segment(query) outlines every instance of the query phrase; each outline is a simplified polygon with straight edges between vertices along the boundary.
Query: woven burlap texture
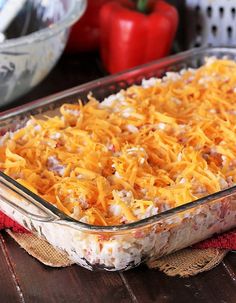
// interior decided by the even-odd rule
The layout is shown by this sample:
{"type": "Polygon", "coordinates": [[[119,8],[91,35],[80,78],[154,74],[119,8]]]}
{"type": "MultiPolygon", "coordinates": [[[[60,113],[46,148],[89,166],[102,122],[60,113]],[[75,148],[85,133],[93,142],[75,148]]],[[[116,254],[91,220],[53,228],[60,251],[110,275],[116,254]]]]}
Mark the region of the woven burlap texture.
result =
{"type": "Polygon", "coordinates": [[[42,263],[48,266],[55,267],[66,267],[72,265],[73,263],[69,258],[68,260],[67,254],[63,252],[56,249],[46,241],[39,238],[32,234],[24,233],[15,233],[9,230],[7,232],[27,253],[35,258],[42,263]]]}
{"type": "Polygon", "coordinates": [[[148,268],[157,268],[169,276],[174,276],[187,277],[196,275],[199,273],[207,271],[217,266],[224,258],[228,251],[226,250],[214,248],[202,249],[195,249],[187,248],[182,250],[163,257],[159,259],[147,262],[148,268]]]}
{"type": "MultiPolygon", "coordinates": [[[[146,265],[150,268],[155,268],[160,270],[169,276],[177,276],[184,277],[193,276],[197,274],[211,269],[218,265],[223,259],[227,252],[228,251],[214,248],[204,249],[193,249],[187,248],[156,260],[149,261],[146,265]]],[[[8,230],[8,234],[29,254],[45,265],[53,267],[64,267],[72,265],[73,263],[67,256],[67,254],[54,248],[54,247],[47,242],[31,234],[17,233],[8,230]]]]}

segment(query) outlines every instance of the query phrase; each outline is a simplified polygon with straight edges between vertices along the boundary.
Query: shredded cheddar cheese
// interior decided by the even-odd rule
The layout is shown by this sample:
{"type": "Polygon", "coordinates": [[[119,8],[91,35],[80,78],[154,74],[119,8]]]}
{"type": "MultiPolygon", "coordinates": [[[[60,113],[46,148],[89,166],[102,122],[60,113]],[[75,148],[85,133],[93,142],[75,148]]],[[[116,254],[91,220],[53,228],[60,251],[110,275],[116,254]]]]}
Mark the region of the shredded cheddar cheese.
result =
{"type": "Polygon", "coordinates": [[[115,225],[135,221],[158,213],[170,208],[186,203],[236,184],[236,62],[229,60],[210,59],[202,68],[184,70],[179,73],[168,73],[162,80],[158,79],[145,80],[143,86],[134,85],[129,88],[107,98],[101,104],[89,94],[89,102],[84,105],[80,102],[76,104],[64,104],[60,109],[61,115],[42,119],[31,118],[25,126],[13,133],[9,132],[1,138],[0,155],[0,169],[26,187],[60,209],[67,214],[83,222],[99,225],[115,225]]]}

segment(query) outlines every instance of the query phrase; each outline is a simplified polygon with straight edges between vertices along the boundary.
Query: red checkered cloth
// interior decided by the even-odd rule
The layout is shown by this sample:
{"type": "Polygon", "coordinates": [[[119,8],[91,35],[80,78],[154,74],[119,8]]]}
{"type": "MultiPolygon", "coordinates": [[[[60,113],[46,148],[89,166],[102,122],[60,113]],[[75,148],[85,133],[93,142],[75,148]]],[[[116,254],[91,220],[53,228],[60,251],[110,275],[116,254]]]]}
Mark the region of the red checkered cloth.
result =
{"type": "MultiPolygon", "coordinates": [[[[231,250],[236,250],[236,229],[226,232],[220,235],[217,235],[211,238],[198,243],[193,246],[195,248],[219,248],[231,250]]],[[[29,231],[28,231],[20,225],[11,219],[1,212],[0,213],[0,230],[3,229],[9,228],[13,230],[14,232],[25,233],[29,233],[29,231]]]]}

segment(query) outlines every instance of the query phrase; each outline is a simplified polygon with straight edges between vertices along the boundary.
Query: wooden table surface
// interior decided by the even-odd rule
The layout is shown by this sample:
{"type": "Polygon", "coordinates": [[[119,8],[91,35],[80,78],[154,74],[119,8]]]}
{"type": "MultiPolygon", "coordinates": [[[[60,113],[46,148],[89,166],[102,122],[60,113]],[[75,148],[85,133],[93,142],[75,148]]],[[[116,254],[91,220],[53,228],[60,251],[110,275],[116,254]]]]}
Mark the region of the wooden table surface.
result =
{"type": "MultiPolygon", "coordinates": [[[[14,242],[5,232],[0,232],[0,303],[26,303],[30,302],[51,303],[98,302],[107,303],[135,302],[146,303],[150,302],[167,303],[218,303],[236,303],[236,253],[229,253],[221,264],[212,270],[190,278],[169,277],[157,270],[150,270],[145,266],[141,266],[135,269],[120,273],[98,272],[92,272],[75,265],[67,268],[55,269],[44,266],[31,257],[14,242]]],[[[97,55],[92,55],[68,56],[63,56],[56,67],[46,80],[30,93],[12,104],[11,107],[33,100],[94,79],[103,76],[97,55]]]]}

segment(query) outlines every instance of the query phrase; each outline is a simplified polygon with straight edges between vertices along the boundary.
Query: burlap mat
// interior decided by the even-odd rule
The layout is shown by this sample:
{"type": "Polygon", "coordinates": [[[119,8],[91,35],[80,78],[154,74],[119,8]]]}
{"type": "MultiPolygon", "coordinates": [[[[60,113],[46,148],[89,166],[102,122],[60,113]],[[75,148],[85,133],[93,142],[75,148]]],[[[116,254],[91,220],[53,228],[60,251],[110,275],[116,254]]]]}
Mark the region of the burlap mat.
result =
{"type": "MultiPolygon", "coordinates": [[[[169,276],[177,276],[184,277],[193,276],[197,274],[211,269],[218,265],[221,262],[228,251],[214,248],[202,249],[195,249],[187,248],[172,254],[153,261],[148,261],[147,266],[152,269],[156,268],[162,271],[169,276]]],[[[31,234],[17,233],[7,230],[8,234],[24,249],[32,256],[47,266],[56,267],[64,267],[72,265],[73,263],[64,252],[57,250],[44,240],[38,238],[31,234]]]]}
{"type": "Polygon", "coordinates": [[[157,268],[162,271],[169,276],[175,276],[186,277],[193,276],[197,274],[202,272],[207,271],[217,266],[223,259],[228,251],[226,250],[214,248],[200,249],[195,249],[187,248],[182,250],[166,256],[151,262],[148,262],[147,264],[149,268],[157,268]]]}
{"type": "Polygon", "coordinates": [[[24,249],[27,253],[35,258],[42,263],[48,266],[55,267],[66,267],[72,265],[73,263],[72,261],[68,259],[67,254],[59,250],[57,250],[50,244],[44,240],[41,239],[32,234],[26,233],[15,233],[7,229],[7,233],[24,249]]]}

